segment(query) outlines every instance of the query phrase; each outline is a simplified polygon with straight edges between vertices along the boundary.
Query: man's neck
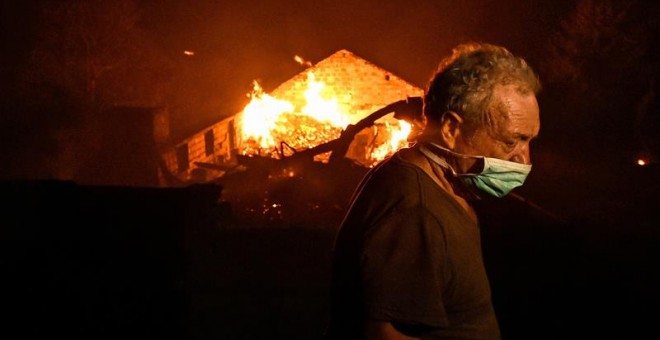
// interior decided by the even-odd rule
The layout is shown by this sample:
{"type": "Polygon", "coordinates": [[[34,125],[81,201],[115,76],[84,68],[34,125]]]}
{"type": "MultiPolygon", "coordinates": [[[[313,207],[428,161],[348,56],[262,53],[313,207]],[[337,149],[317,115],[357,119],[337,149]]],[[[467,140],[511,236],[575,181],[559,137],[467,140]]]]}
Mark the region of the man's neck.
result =
{"type": "Polygon", "coordinates": [[[423,170],[440,188],[446,192],[465,209],[466,212],[476,221],[477,217],[473,209],[465,197],[459,195],[460,189],[456,187],[457,184],[449,180],[444,169],[430,160],[419,150],[419,146],[414,146],[414,147],[404,150],[399,154],[403,159],[423,170]]]}

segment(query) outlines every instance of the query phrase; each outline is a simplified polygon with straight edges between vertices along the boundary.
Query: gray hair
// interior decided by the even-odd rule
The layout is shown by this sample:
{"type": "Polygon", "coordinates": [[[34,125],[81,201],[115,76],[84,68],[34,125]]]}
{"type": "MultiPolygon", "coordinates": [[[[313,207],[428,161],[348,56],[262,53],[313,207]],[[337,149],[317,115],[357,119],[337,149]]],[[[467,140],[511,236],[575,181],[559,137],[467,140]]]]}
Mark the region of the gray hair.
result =
{"type": "Polygon", "coordinates": [[[537,95],[541,88],[538,77],[522,58],[517,57],[503,47],[489,44],[474,43],[460,44],[452,50],[452,55],[442,60],[436,72],[429,83],[424,98],[424,114],[428,124],[437,124],[444,113],[448,111],[454,111],[469,123],[484,124],[487,120],[486,115],[491,104],[492,94],[495,87],[499,85],[515,85],[519,93],[524,94],[532,93],[537,95]]]}

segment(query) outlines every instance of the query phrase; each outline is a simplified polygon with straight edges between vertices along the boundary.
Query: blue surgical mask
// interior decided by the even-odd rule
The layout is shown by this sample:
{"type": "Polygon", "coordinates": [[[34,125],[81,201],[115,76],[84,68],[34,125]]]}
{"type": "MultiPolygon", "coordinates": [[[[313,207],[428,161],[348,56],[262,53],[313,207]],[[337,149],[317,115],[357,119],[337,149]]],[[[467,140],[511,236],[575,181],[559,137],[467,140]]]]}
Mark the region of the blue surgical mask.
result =
{"type": "Polygon", "coordinates": [[[419,150],[431,160],[443,168],[447,169],[467,186],[471,188],[476,188],[482,191],[499,198],[504,196],[517,187],[521,186],[524,182],[531,170],[531,165],[518,163],[499,159],[481,156],[471,156],[458,153],[433,143],[429,145],[458,157],[465,158],[473,158],[483,162],[483,169],[478,173],[457,173],[449,164],[445,159],[432,152],[422,144],[419,150]]]}

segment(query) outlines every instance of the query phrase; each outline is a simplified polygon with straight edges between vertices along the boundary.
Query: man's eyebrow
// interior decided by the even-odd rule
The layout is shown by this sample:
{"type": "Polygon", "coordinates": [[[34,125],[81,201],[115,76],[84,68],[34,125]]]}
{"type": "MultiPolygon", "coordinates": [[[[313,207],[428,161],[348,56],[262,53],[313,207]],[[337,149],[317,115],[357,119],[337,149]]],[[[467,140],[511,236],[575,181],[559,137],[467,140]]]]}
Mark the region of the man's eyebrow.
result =
{"type": "Polygon", "coordinates": [[[540,135],[539,134],[535,135],[533,135],[522,133],[514,133],[510,136],[517,139],[528,140],[538,139],[540,135]]]}

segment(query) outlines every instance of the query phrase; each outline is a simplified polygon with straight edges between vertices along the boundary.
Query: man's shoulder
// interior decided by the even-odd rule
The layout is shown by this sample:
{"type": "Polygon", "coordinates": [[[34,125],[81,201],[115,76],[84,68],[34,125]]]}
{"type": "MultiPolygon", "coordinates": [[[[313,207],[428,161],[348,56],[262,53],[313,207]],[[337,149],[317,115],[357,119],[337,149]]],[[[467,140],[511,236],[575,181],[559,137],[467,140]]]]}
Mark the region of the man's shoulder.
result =
{"type": "Polygon", "coordinates": [[[363,221],[373,214],[379,216],[385,213],[390,214],[419,206],[421,202],[421,195],[422,185],[419,180],[420,175],[414,167],[400,160],[394,156],[380,163],[368,172],[359,187],[352,199],[351,207],[349,211],[349,216],[360,216],[359,220],[363,221]]]}
{"type": "Polygon", "coordinates": [[[468,214],[446,191],[438,186],[429,176],[426,172],[414,163],[409,161],[404,157],[398,157],[396,154],[389,159],[381,164],[381,168],[375,169],[375,186],[394,196],[400,196],[405,203],[402,205],[421,207],[442,224],[452,224],[457,221],[461,224],[469,222],[468,214]]]}
{"type": "Polygon", "coordinates": [[[369,181],[382,181],[389,182],[393,185],[398,186],[403,182],[417,182],[420,180],[420,176],[423,172],[420,168],[401,158],[396,153],[394,155],[380,163],[375,167],[369,171],[368,176],[369,181]]]}

